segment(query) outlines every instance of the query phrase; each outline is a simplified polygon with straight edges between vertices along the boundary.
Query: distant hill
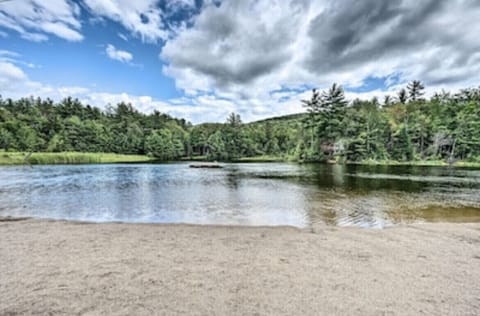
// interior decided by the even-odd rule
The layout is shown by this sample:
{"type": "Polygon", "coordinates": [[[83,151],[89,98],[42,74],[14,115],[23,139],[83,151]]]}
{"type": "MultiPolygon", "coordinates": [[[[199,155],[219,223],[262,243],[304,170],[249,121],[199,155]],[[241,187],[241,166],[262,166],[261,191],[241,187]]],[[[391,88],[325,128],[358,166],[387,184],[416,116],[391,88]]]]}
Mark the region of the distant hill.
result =
{"type": "Polygon", "coordinates": [[[278,116],[270,118],[260,120],[249,123],[250,124],[256,124],[268,122],[279,122],[293,120],[298,120],[303,118],[308,114],[306,113],[294,113],[296,114],[291,114],[282,116],[278,116]]]}

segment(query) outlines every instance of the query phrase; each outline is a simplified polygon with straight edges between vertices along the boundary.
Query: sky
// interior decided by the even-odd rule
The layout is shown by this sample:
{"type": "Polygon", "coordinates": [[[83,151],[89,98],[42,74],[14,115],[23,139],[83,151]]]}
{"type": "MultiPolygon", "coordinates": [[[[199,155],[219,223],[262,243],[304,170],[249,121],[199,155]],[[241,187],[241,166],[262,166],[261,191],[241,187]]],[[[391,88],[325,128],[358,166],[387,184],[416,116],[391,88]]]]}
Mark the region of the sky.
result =
{"type": "Polygon", "coordinates": [[[309,98],[311,88],[326,89],[334,82],[343,86],[348,99],[391,96],[413,79],[424,81],[428,94],[442,90],[451,91],[480,86],[480,0],[341,0],[112,0],[0,0],[0,94],[3,98],[48,97],[56,101],[71,96],[91,105],[102,108],[123,101],[146,113],[156,110],[197,123],[206,122],[223,122],[231,111],[239,113],[245,122],[304,111],[299,100],[309,98]]]}

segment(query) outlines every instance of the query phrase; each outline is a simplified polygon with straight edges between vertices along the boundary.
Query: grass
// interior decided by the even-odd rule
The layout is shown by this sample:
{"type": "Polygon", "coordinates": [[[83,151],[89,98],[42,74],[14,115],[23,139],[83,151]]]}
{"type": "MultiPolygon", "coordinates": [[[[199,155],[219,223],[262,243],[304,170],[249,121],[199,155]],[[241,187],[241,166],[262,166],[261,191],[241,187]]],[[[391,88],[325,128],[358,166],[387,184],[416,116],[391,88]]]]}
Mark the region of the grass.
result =
{"type": "MultiPolygon", "coordinates": [[[[26,152],[8,152],[0,151],[0,165],[42,164],[89,164],[112,163],[131,163],[154,162],[154,158],[144,155],[129,155],[109,153],[91,153],[71,152],[49,153],[34,153],[29,157],[27,163],[24,159],[29,154],[26,152]]],[[[388,160],[367,160],[360,162],[346,162],[351,164],[366,165],[376,165],[385,166],[389,165],[410,166],[448,166],[447,162],[440,160],[426,160],[403,162],[388,160]]],[[[240,158],[234,162],[254,163],[255,162],[259,163],[264,162],[282,162],[293,161],[287,157],[268,155],[261,155],[263,156],[247,157],[240,158]]],[[[480,168],[480,162],[457,161],[453,166],[456,167],[469,167],[480,168]]],[[[184,158],[181,160],[190,161],[206,161],[206,156],[197,156],[189,158],[184,158]]]]}
{"type": "Polygon", "coordinates": [[[208,161],[207,156],[193,156],[189,157],[185,157],[181,158],[181,161],[208,161]]]}
{"type": "MultiPolygon", "coordinates": [[[[391,160],[365,160],[361,162],[354,162],[351,164],[368,165],[373,165],[388,166],[392,165],[405,166],[450,166],[448,163],[442,160],[425,160],[411,161],[403,162],[391,160]]],[[[451,166],[458,167],[471,167],[480,168],[480,162],[457,161],[451,166]]]]}
{"type": "Polygon", "coordinates": [[[262,155],[261,156],[247,157],[243,157],[236,160],[234,161],[237,162],[252,162],[252,163],[256,162],[260,163],[261,162],[284,162],[289,161],[289,160],[282,156],[262,155]]]}
{"type": "MultiPolygon", "coordinates": [[[[434,167],[450,166],[447,162],[440,160],[419,160],[404,162],[397,161],[391,160],[366,160],[359,162],[345,162],[348,164],[368,165],[391,166],[430,166],[434,167]]],[[[234,162],[281,162],[296,161],[291,158],[280,156],[274,156],[263,155],[263,156],[248,157],[240,158],[234,162]]],[[[456,167],[465,167],[480,168],[480,162],[458,161],[451,166],[456,167]]],[[[329,162],[332,163],[342,163],[338,162],[329,162]]]]}
{"type": "MultiPolygon", "coordinates": [[[[236,159],[231,162],[238,162],[236,163],[244,162],[246,163],[249,162],[281,162],[291,161],[282,156],[262,155],[260,156],[248,157],[244,157],[236,159]]],[[[206,157],[208,156],[193,156],[191,157],[185,157],[180,160],[184,161],[211,161],[206,157]]]]}
{"type": "Polygon", "coordinates": [[[128,155],[109,153],[91,153],[71,152],[49,153],[33,153],[25,162],[25,158],[29,154],[25,152],[0,152],[0,165],[8,165],[35,164],[86,164],[109,163],[127,163],[150,162],[154,161],[154,159],[150,157],[142,155],[128,155]]]}

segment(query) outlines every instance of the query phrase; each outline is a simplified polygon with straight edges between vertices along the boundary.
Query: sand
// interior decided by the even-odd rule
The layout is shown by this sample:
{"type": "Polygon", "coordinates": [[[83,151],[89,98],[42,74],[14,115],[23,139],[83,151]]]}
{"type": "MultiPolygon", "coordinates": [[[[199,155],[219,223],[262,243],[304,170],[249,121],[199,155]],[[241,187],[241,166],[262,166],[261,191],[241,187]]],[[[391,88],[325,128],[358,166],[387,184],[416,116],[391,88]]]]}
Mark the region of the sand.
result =
{"type": "Polygon", "coordinates": [[[480,224],[423,224],[378,230],[320,226],[307,230],[285,227],[265,228],[130,224],[92,224],[56,221],[29,220],[9,221],[3,219],[0,223],[0,315],[32,314],[101,315],[366,315],[480,315],[480,224]]]}

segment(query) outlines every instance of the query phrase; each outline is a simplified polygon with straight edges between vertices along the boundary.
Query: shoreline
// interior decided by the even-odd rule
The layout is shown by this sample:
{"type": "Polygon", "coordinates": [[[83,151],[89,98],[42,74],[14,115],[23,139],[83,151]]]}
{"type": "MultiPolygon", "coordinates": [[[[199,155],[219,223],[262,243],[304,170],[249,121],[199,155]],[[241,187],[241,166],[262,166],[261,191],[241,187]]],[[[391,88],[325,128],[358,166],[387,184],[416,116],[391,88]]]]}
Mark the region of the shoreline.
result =
{"type": "MultiPolygon", "coordinates": [[[[0,151],[0,166],[43,165],[70,165],[81,164],[85,165],[92,164],[119,164],[123,163],[136,164],[154,164],[189,163],[212,162],[202,157],[184,157],[180,159],[172,161],[162,161],[146,155],[138,155],[107,153],[73,152],[33,152],[26,162],[24,159],[30,153],[24,152],[6,152],[0,151]]],[[[480,162],[476,162],[458,161],[450,165],[444,161],[438,160],[430,160],[410,161],[406,162],[390,160],[384,161],[371,161],[371,160],[360,162],[349,161],[342,163],[332,161],[314,162],[304,162],[281,157],[269,156],[260,156],[256,157],[245,157],[235,160],[221,163],[230,163],[234,164],[239,163],[284,163],[307,164],[326,164],[347,165],[370,166],[396,166],[419,167],[442,167],[465,168],[480,168],[480,162]]]]}
{"type": "Polygon", "coordinates": [[[27,152],[10,152],[0,151],[0,166],[39,165],[61,165],[84,164],[105,164],[128,163],[150,163],[159,162],[154,158],[145,155],[121,154],[96,152],[35,152],[31,153],[27,152]]]}
{"type": "Polygon", "coordinates": [[[133,222],[116,220],[110,221],[95,221],[75,219],[54,218],[29,216],[12,216],[8,215],[4,216],[0,216],[0,223],[23,222],[23,221],[53,223],[60,223],[76,225],[121,225],[163,227],[191,227],[219,229],[223,228],[242,229],[248,230],[249,229],[289,229],[296,230],[300,232],[311,233],[315,234],[318,230],[329,229],[347,230],[350,229],[364,231],[378,231],[396,229],[401,229],[419,227],[426,225],[478,225],[480,230],[480,220],[476,221],[463,220],[441,221],[426,221],[400,222],[393,225],[388,225],[379,227],[375,227],[348,225],[343,226],[324,223],[325,222],[317,222],[301,227],[287,224],[279,225],[254,225],[232,224],[216,224],[204,223],[198,224],[186,222],[133,222]]]}
{"type": "Polygon", "coordinates": [[[0,314],[117,314],[121,315],[178,314],[259,314],[264,315],[315,314],[384,315],[409,314],[476,315],[480,310],[480,271],[474,268],[480,264],[480,223],[434,223],[405,225],[379,230],[318,225],[312,231],[288,226],[274,227],[221,226],[215,225],[100,223],[11,218],[0,222],[0,266],[2,273],[0,280],[0,314]]]}
{"type": "MultiPolygon", "coordinates": [[[[224,228],[253,229],[257,228],[262,229],[288,229],[297,230],[300,232],[312,232],[312,227],[299,227],[291,225],[251,225],[229,224],[196,224],[185,222],[176,222],[172,223],[162,222],[137,222],[115,221],[109,221],[99,222],[84,220],[54,219],[56,218],[43,218],[28,216],[0,216],[0,223],[23,222],[23,221],[53,223],[60,223],[76,225],[107,225],[146,226],[184,227],[193,227],[219,229],[224,228]]],[[[377,229],[375,228],[366,228],[350,226],[324,226],[326,227],[348,228],[361,229],[377,229]]],[[[396,227],[394,226],[389,226],[381,229],[386,229],[396,227]]],[[[470,222],[466,223],[460,222],[459,224],[475,224],[470,222]]],[[[325,225],[318,225],[321,226],[325,225]]]]}

